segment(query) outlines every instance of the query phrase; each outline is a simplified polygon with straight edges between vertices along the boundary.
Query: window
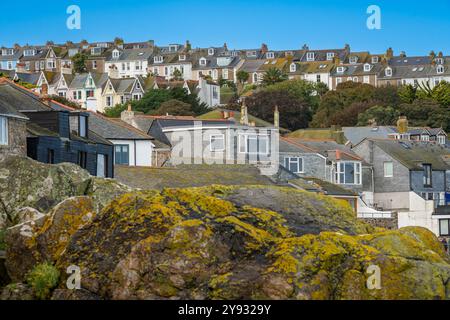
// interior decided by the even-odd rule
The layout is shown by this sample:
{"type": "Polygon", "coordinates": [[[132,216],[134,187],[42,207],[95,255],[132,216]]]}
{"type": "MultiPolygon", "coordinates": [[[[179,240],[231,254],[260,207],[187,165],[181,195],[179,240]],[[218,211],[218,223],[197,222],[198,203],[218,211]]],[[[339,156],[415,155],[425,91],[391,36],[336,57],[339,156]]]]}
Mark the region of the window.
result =
{"type": "Polygon", "coordinates": [[[54,150],[52,149],[48,149],[47,152],[47,163],[50,164],[55,164],[55,157],[54,150]]]}
{"type": "Polygon", "coordinates": [[[130,63],[131,62],[127,62],[126,67],[127,67],[127,71],[130,71],[131,70],[130,63]]]}
{"type": "Polygon", "coordinates": [[[86,137],[87,135],[87,117],[85,116],[79,116],[79,136],[82,137],[86,137]]]}
{"type": "Polygon", "coordinates": [[[210,55],[210,56],[214,55],[215,51],[214,48],[209,48],[208,51],[208,55],[210,55]]]}
{"type": "Polygon", "coordinates": [[[369,72],[371,69],[372,68],[370,64],[364,64],[364,72],[369,72]]]}
{"type": "Polygon", "coordinates": [[[179,55],[179,61],[185,61],[186,59],[186,55],[179,55]]]}
{"type": "Polygon", "coordinates": [[[296,72],[297,68],[296,69],[296,64],[294,63],[293,62],[290,66],[290,71],[292,72],[296,72]]]}
{"type": "Polygon", "coordinates": [[[439,223],[440,236],[450,236],[450,219],[441,219],[440,218],[439,223]]]}
{"type": "Polygon", "coordinates": [[[269,137],[266,135],[258,135],[254,134],[254,135],[241,134],[239,137],[239,153],[256,154],[260,154],[267,155],[269,152],[269,137]]]}
{"type": "Polygon", "coordinates": [[[228,73],[228,69],[223,69],[222,72],[222,78],[226,80],[228,80],[229,75],[228,73]]]}
{"type": "Polygon", "coordinates": [[[258,82],[258,77],[257,73],[254,73],[253,76],[253,82],[256,83],[258,82]]]}
{"type": "Polygon", "coordinates": [[[308,52],[307,55],[307,61],[314,61],[315,59],[315,53],[313,52],[308,52]]]}
{"type": "Polygon", "coordinates": [[[247,51],[246,53],[247,57],[255,57],[257,56],[257,52],[255,51],[247,51]]]}
{"type": "Polygon", "coordinates": [[[24,51],[24,56],[34,56],[35,54],[35,50],[33,49],[28,49],[24,51]]]}
{"type": "Polygon", "coordinates": [[[45,69],[45,61],[40,61],[40,69],[43,70],[45,69]]]}
{"type": "Polygon", "coordinates": [[[0,115],[0,145],[8,145],[8,119],[5,117],[1,117],[0,115]]]}
{"type": "Polygon", "coordinates": [[[117,50],[114,50],[112,54],[113,58],[115,59],[119,58],[120,54],[121,53],[117,50]]]}
{"type": "Polygon", "coordinates": [[[285,168],[294,173],[304,173],[303,160],[303,158],[295,157],[289,157],[285,158],[285,168]]]}
{"type": "Polygon", "coordinates": [[[113,101],[112,97],[111,96],[107,96],[106,99],[106,103],[107,107],[112,107],[113,101]]]}
{"type": "Polygon", "coordinates": [[[353,82],[359,82],[359,78],[357,77],[353,77],[353,82]]]}
{"type": "Polygon", "coordinates": [[[219,70],[215,69],[213,71],[213,79],[216,80],[218,79],[218,71],[219,70]]]}
{"type": "Polygon", "coordinates": [[[444,66],[440,65],[437,67],[437,73],[440,74],[444,73],[445,69],[444,70],[444,66]]]}
{"type": "Polygon", "coordinates": [[[163,57],[161,56],[155,56],[154,59],[154,63],[162,63],[163,61],[163,57]]]}
{"type": "Polygon", "coordinates": [[[430,136],[427,134],[422,134],[421,137],[421,141],[428,142],[430,141],[430,136]]]}
{"type": "Polygon", "coordinates": [[[328,52],[327,55],[327,60],[329,61],[333,60],[333,59],[335,55],[335,53],[333,52],[328,52]]]}
{"type": "Polygon", "coordinates": [[[31,66],[30,62],[26,62],[25,64],[25,68],[28,72],[30,70],[31,66]]]}
{"type": "Polygon", "coordinates": [[[266,59],[274,59],[275,55],[274,56],[274,52],[267,52],[266,55],[266,59]]]}
{"type": "Polygon", "coordinates": [[[387,178],[392,178],[393,176],[393,162],[385,162],[384,165],[384,177],[387,178]]]}
{"type": "Polygon", "coordinates": [[[437,138],[438,143],[442,145],[445,145],[446,143],[446,136],[444,135],[438,135],[437,138]]]}
{"type": "Polygon", "coordinates": [[[48,69],[52,69],[56,68],[56,64],[54,60],[48,60],[47,63],[47,67],[48,69]]]}
{"type": "Polygon", "coordinates": [[[391,77],[392,75],[392,69],[390,68],[386,68],[385,70],[385,74],[387,77],[391,77]]]}
{"type": "Polygon", "coordinates": [[[372,63],[374,64],[379,62],[379,57],[378,56],[374,56],[373,58],[372,56],[372,63]]]}
{"type": "Polygon", "coordinates": [[[115,148],[115,164],[120,165],[129,165],[129,146],[127,145],[116,145],[115,148]]]}
{"type": "Polygon", "coordinates": [[[352,56],[351,58],[350,56],[349,62],[350,60],[350,64],[356,64],[358,60],[358,57],[356,56],[352,56]]]}
{"type": "Polygon", "coordinates": [[[316,81],[317,83],[321,82],[321,76],[319,73],[316,77],[316,81]]]}
{"type": "Polygon", "coordinates": [[[336,78],[336,84],[338,84],[342,83],[342,78],[336,78]]]}
{"type": "Polygon", "coordinates": [[[94,60],[92,62],[92,67],[93,69],[97,69],[97,62],[98,61],[94,60]]]}
{"type": "Polygon", "coordinates": [[[87,153],[83,151],[79,151],[78,154],[78,164],[81,168],[85,169],[87,166],[87,153]]]}
{"type": "Polygon", "coordinates": [[[367,84],[370,84],[370,77],[368,76],[364,76],[363,78],[363,82],[367,84]]]}
{"type": "Polygon", "coordinates": [[[201,66],[205,66],[207,61],[206,60],[205,58],[201,58],[199,61],[199,63],[201,66]]]}
{"type": "Polygon", "coordinates": [[[220,152],[225,150],[225,140],[224,135],[211,135],[210,138],[210,151],[213,152],[220,152]]]}
{"type": "Polygon", "coordinates": [[[139,69],[140,71],[142,67],[141,62],[142,61],[136,61],[135,68],[135,70],[139,71],[139,69]]]}
{"type": "Polygon", "coordinates": [[[360,162],[338,162],[335,167],[336,171],[336,184],[345,184],[362,185],[362,167],[360,162]]]}
{"type": "Polygon", "coordinates": [[[337,67],[337,73],[343,73],[345,71],[345,67],[337,67]]]}
{"type": "Polygon", "coordinates": [[[214,86],[212,87],[213,99],[218,99],[219,97],[218,90],[216,86],[214,86]]]}
{"type": "Polygon", "coordinates": [[[432,165],[430,164],[423,164],[424,176],[423,178],[424,182],[424,187],[432,187],[432,165]]]}
{"type": "Polygon", "coordinates": [[[142,97],[142,95],[140,94],[133,94],[133,100],[137,100],[136,101],[141,99],[142,97]]]}

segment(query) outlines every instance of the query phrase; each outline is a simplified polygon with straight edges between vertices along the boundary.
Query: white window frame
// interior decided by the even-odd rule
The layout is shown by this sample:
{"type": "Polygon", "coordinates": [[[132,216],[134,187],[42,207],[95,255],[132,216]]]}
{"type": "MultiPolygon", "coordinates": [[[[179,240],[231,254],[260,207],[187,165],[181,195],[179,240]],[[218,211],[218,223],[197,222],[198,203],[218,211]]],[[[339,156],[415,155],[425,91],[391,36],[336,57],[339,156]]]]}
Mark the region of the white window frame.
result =
{"type": "Polygon", "coordinates": [[[112,56],[114,59],[118,59],[120,56],[120,51],[116,50],[114,50],[112,56]]]}
{"type": "Polygon", "coordinates": [[[266,59],[274,59],[275,55],[274,52],[267,52],[266,55],[266,59]]]}
{"type": "Polygon", "coordinates": [[[374,63],[374,64],[379,62],[379,57],[378,56],[374,56],[373,58],[372,56],[372,63],[374,63]]]}
{"type": "Polygon", "coordinates": [[[296,72],[297,68],[296,64],[295,63],[291,63],[290,68],[290,72],[296,72]]]}
{"type": "Polygon", "coordinates": [[[238,134],[238,151],[240,154],[257,155],[267,155],[271,152],[269,151],[270,143],[270,139],[269,135],[265,134],[251,134],[246,133],[242,134],[238,134]],[[249,152],[248,147],[248,140],[252,139],[253,141],[256,137],[257,142],[261,136],[266,138],[266,148],[267,152],[265,153],[260,152],[259,147],[259,142],[258,144],[258,148],[257,152],[249,152]],[[244,143],[245,141],[244,147],[242,144],[243,142],[242,137],[244,137],[244,143]]]}
{"type": "Polygon", "coordinates": [[[285,163],[286,169],[294,173],[303,174],[304,172],[304,158],[302,157],[285,157],[285,163]],[[298,168],[298,171],[292,171],[291,169],[291,165],[292,163],[296,163],[298,168]]]}
{"type": "Polygon", "coordinates": [[[210,135],[210,144],[209,146],[210,152],[224,152],[225,150],[225,135],[223,134],[213,134],[215,135],[210,135]],[[213,146],[213,139],[217,139],[218,137],[218,140],[222,140],[223,144],[223,147],[218,149],[214,149],[213,146]]]}
{"type": "Polygon", "coordinates": [[[336,162],[336,171],[335,176],[336,184],[343,185],[362,185],[362,164],[361,162],[353,161],[339,161],[341,162],[336,162]],[[354,168],[354,183],[347,183],[347,181],[345,181],[345,173],[346,164],[350,164],[349,163],[353,164],[354,168]],[[343,173],[341,170],[341,164],[343,164],[344,168],[344,169],[343,173]],[[344,177],[344,182],[341,181],[341,175],[343,175],[344,177]],[[359,166],[359,170],[357,170],[357,166],[359,166]]]}
{"type": "Polygon", "coordinates": [[[0,116],[0,145],[7,145],[9,144],[8,129],[8,118],[6,117],[0,116]]]}
{"type": "Polygon", "coordinates": [[[421,134],[420,140],[425,142],[429,142],[430,140],[430,136],[427,134],[421,134]]]}
{"type": "Polygon", "coordinates": [[[439,65],[436,70],[438,74],[443,74],[445,71],[445,69],[443,65],[439,65]]]}
{"type": "Polygon", "coordinates": [[[313,52],[307,52],[307,61],[315,61],[315,53],[313,52]]]}
{"type": "Polygon", "coordinates": [[[364,72],[370,72],[372,68],[373,67],[369,64],[367,63],[365,64],[364,65],[364,72]]]}
{"type": "Polygon", "coordinates": [[[228,69],[223,69],[222,72],[222,78],[226,80],[228,80],[229,76],[228,69]]]}
{"type": "Polygon", "coordinates": [[[370,76],[364,76],[363,81],[364,83],[369,84],[370,84],[370,76]]]}
{"type": "Polygon", "coordinates": [[[202,58],[199,60],[199,64],[202,66],[206,66],[207,62],[208,61],[204,58],[202,58]]]}
{"type": "Polygon", "coordinates": [[[328,52],[327,55],[327,61],[332,61],[335,56],[335,53],[333,52],[328,52]]]}
{"type": "Polygon", "coordinates": [[[437,139],[438,144],[445,145],[446,143],[446,136],[444,135],[439,135],[438,134],[437,139]]]}
{"type": "Polygon", "coordinates": [[[154,63],[162,63],[163,61],[163,56],[155,56],[154,59],[154,63]]]}
{"type": "Polygon", "coordinates": [[[387,178],[393,178],[394,176],[394,165],[392,161],[385,161],[383,165],[384,173],[384,177],[387,178]],[[387,165],[390,165],[391,173],[388,173],[388,169],[387,165]]]}
{"type": "Polygon", "coordinates": [[[179,55],[179,61],[185,61],[186,59],[186,55],[179,55]]]}
{"type": "Polygon", "coordinates": [[[385,75],[388,77],[392,77],[392,69],[390,68],[386,68],[385,71],[385,75]]]}
{"type": "Polygon", "coordinates": [[[349,60],[350,64],[356,64],[358,61],[358,57],[356,56],[351,56],[349,60]]]}

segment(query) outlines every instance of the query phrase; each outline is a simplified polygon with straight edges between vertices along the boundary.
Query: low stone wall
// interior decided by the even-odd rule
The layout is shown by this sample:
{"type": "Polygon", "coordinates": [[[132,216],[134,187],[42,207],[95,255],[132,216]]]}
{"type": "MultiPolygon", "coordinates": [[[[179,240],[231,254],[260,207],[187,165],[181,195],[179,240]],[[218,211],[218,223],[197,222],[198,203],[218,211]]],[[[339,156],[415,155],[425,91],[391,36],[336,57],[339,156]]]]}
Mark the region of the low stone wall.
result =
{"type": "Polygon", "coordinates": [[[364,221],[364,222],[373,226],[376,227],[384,228],[390,230],[397,230],[398,228],[398,214],[396,213],[392,213],[392,217],[390,218],[362,218],[360,220],[364,221]]]}

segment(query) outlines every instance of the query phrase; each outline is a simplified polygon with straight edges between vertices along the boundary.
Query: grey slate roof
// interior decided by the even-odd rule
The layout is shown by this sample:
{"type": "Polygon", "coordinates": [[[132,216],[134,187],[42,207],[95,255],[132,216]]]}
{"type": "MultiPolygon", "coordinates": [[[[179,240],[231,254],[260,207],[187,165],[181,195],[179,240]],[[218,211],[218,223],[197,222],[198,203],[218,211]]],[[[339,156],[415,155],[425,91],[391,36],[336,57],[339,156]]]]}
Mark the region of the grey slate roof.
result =
{"type": "Polygon", "coordinates": [[[96,133],[102,137],[106,139],[113,140],[152,140],[152,138],[146,134],[128,125],[120,120],[116,120],[110,119],[98,114],[89,111],[90,116],[89,119],[89,128],[96,133]]]}
{"type": "Polygon", "coordinates": [[[432,143],[418,142],[404,141],[388,140],[368,139],[372,141],[385,152],[390,155],[411,170],[422,170],[422,164],[431,164],[434,171],[435,170],[450,170],[450,165],[443,159],[449,156],[450,150],[442,146],[432,143]]]}
{"type": "Polygon", "coordinates": [[[41,102],[37,96],[32,93],[11,84],[0,84],[0,105],[7,106],[17,111],[15,112],[26,111],[51,111],[52,109],[41,102]]]}
{"type": "Polygon", "coordinates": [[[241,67],[240,70],[243,71],[250,73],[258,71],[258,70],[265,62],[265,60],[246,60],[241,67]]]}
{"type": "Polygon", "coordinates": [[[379,138],[383,139],[388,138],[389,134],[396,133],[396,129],[394,127],[386,126],[381,126],[373,127],[367,126],[369,127],[343,127],[342,129],[346,138],[350,141],[352,145],[356,145],[366,138],[379,138]]]}
{"type": "Polygon", "coordinates": [[[20,80],[27,83],[35,85],[37,85],[38,82],[41,75],[41,73],[40,72],[37,72],[33,73],[16,73],[15,76],[15,80],[20,80]]]}
{"type": "Polygon", "coordinates": [[[22,49],[14,49],[14,54],[12,55],[4,55],[4,56],[0,54],[0,61],[17,61],[22,57],[23,51],[22,49]]]}

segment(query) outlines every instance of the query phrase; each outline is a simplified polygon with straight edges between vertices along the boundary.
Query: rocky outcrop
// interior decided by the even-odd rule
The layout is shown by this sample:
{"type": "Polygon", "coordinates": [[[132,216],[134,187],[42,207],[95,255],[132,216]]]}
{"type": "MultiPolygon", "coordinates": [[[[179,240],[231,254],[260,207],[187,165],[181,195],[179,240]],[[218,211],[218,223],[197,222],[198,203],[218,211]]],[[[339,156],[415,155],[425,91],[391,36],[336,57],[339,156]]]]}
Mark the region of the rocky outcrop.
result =
{"type": "Polygon", "coordinates": [[[45,214],[56,205],[67,198],[87,195],[92,197],[97,209],[101,209],[118,195],[132,191],[132,189],[112,179],[101,179],[90,176],[88,172],[74,164],[66,163],[55,165],[51,165],[40,163],[26,157],[12,156],[0,162],[0,228],[25,223],[30,214],[36,218],[37,212],[45,214]],[[26,215],[22,212],[24,207],[31,208],[25,210],[26,215]],[[32,208],[38,211],[32,213],[32,208]]]}
{"type": "MultiPolygon", "coordinates": [[[[60,288],[54,292],[53,299],[307,299],[449,299],[450,261],[435,236],[423,228],[410,228],[394,231],[375,229],[356,220],[350,207],[346,203],[297,190],[273,187],[232,187],[214,186],[206,188],[132,192],[118,197],[96,215],[89,197],[73,198],[57,206],[43,223],[36,224],[32,238],[26,247],[38,261],[50,261],[59,268],[62,276],[60,288]],[[81,271],[81,291],[70,291],[64,286],[67,279],[65,271],[68,266],[78,266],[81,271]],[[366,284],[374,280],[374,288],[366,284]],[[378,270],[374,278],[371,270],[378,270]]],[[[15,273],[15,281],[23,281],[23,273],[15,273]]],[[[20,262],[10,262],[14,273],[20,262]]],[[[14,237],[8,236],[8,244],[15,245],[14,237]]],[[[10,255],[12,261],[22,257],[10,255]]]]}

